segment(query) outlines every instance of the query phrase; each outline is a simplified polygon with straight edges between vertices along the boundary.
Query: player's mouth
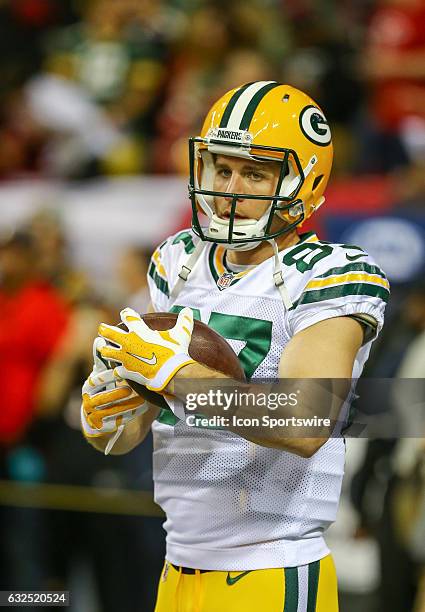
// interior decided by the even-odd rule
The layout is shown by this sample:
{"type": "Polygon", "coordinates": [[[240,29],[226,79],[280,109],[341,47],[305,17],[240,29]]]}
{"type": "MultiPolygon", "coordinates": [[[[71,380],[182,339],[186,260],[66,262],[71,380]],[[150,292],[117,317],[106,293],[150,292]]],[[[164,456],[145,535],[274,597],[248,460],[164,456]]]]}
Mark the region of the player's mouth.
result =
{"type": "MultiPolygon", "coordinates": [[[[227,211],[223,212],[218,215],[220,218],[228,220],[230,217],[231,216],[230,211],[227,211]]],[[[246,217],[236,212],[235,211],[234,218],[235,220],[242,219],[246,219],[246,217]]]]}

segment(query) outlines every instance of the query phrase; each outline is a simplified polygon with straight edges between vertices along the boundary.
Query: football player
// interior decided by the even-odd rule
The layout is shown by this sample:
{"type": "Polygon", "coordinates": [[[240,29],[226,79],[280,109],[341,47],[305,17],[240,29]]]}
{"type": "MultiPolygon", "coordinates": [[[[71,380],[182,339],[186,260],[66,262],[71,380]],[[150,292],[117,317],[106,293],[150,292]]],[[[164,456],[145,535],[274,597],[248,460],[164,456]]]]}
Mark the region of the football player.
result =
{"type": "Polygon", "coordinates": [[[152,332],[132,309],[126,309],[120,314],[129,331],[101,324],[96,345],[102,357],[118,364],[114,371],[98,361],[83,390],[82,419],[85,435],[97,449],[125,453],[143,440],[149,428],[153,428],[155,499],[166,512],[167,556],[159,587],[156,611],[335,612],[338,608],[337,581],[332,557],[322,535],[335,519],[344,469],[344,441],[341,436],[293,437],[282,428],[270,439],[252,429],[188,426],[178,401],[169,400],[172,411],[149,406],[123,382],[115,388],[114,379],[134,380],[163,395],[172,392],[184,380],[222,376],[191,360],[188,350],[195,316],[223,335],[238,354],[252,389],[262,388],[256,379],[358,379],[373,342],[381,327],[390,286],[383,272],[360,247],[322,242],[316,234],[299,231],[303,223],[323,204],[333,156],[330,128],[322,110],[308,95],[290,86],[273,82],[254,82],[229,91],[212,106],[199,137],[189,139],[190,193],[193,215],[192,228],[166,239],[154,252],[148,274],[153,310],[179,312],[176,326],[168,332],[152,332]]]}

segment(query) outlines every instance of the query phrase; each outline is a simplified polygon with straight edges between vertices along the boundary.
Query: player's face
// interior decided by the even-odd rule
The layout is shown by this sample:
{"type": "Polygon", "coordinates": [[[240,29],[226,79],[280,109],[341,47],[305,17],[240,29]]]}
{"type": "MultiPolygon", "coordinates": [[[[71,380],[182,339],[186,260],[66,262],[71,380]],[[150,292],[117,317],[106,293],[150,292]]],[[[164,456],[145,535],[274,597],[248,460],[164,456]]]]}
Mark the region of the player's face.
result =
{"type": "MultiPolygon", "coordinates": [[[[274,195],[280,171],[280,164],[276,162],[257,162],[241,158],[221,155],[217,155],[215,162],[215,173],[213,187],[214,191],[226,192],[230,194],[236,193],[258,195],[274,195]]],[[[245,198],[238,198],[235,213],[235,218],[260,219],[270,205],[270,201],[262,201],[245,198]]],[[[216,196],[214,200],[216,213],[219,217],[225,219],[230,217],[232,197],[216,196]]]]}

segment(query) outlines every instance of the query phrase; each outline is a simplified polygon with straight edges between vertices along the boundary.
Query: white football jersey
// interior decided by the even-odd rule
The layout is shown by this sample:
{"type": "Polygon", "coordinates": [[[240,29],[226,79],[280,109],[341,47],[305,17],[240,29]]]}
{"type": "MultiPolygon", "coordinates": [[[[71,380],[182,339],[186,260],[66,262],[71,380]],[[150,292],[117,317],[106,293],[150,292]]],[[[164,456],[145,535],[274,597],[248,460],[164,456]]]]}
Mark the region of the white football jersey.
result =
{"type": "MultiPolygon", "coordinates": [[[[332,437],[309,459],[285,451],[259,446],[225,429],[192,427],[177,419],[171,411],[163,410],[153,425],[155,499],[166,513],[167,559],[173,564],[202,569],[225,570],[246,570],[304,565],[323,557],[329,553],[322,534],[336,517],[344,468],[344,440],[340,437],[332,437]]],[[[277,378],[279,361],[285,346],[296,333],[318,322],[332,317],[361,314],[376,320],[378,332],[382,326],[385,306],[389,293],[389,284],[382,271],[360,247],[322,242],[313,234],[302,235],[300,243],[279,252],[285,284],[293,305],[287,310],[273,280],[273,257],[252,268],[238,272],[228,266],[225,248],[211,242],[207,244],[177,298],[173,300],[170,295],[183,265],[188,259],[199,239],[190,231],[184,231],[166,240],[153,254],[148,276],[153,307],[157,311],[178,311],[185,306],[191,307],[196,317],[220,333],[237,353],[249,379],[277,378]]],[[[359,350],[353,369],[353,378],[359,377],[370,350],[370,340],[359,350]]]]}

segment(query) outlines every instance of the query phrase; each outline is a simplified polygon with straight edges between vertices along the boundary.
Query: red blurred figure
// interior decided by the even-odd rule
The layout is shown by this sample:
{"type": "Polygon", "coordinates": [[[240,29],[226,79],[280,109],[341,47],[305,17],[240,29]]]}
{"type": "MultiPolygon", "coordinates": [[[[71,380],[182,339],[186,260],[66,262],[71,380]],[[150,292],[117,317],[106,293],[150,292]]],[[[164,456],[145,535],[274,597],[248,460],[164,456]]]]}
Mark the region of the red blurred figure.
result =
{"type": "Polygon", "coordinates": [[[51,0],[15,0],[11,4],[10,8],[17,18],[27,25],[34,27],[42,27],[50,24],[55,21],[55,17],[57,16],[58,8],[56,4],[51,0]]]}
{"type": "Polygon", "coordinates": [[[11,236],[0,244],[0,369],[2,373],[2,386],[0,416],[0,444],[9,445],[21,439],[33,418],[39,376],[66,328],[69,316],[68,308],[57,291],[49,283],[38,277],[35,271],[37,255],[31,236],[20,232],[11,236]]]}
{"type": "Polygon", "coordinates": [[[392,132],[401,130],[403,120],[412,117],[419,117],[425,119],[425,0],[381,0],[370,22],[368,34],[368,41],[364,64],[365,74],[373,83],[371,106],[377,125],[383,130],[392,132]]]}

